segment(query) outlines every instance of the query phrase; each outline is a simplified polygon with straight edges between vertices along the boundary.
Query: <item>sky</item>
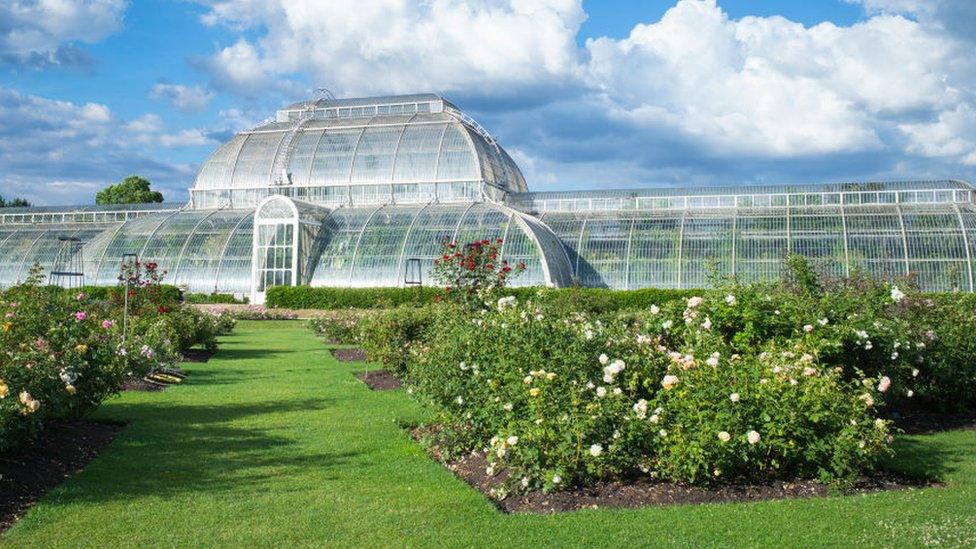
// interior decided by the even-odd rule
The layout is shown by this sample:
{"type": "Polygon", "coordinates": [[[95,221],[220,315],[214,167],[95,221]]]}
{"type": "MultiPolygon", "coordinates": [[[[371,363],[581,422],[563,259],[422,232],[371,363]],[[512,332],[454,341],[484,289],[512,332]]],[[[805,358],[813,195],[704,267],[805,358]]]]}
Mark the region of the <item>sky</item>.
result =
{"type": "Polygon", "coordinates": [[[976,180],[976,1],[967,0],[327,0],[3,0],[0,4],[0,196],[21,196],[43,205],[92,203],[96,191],[133,173],[148,177],[168,200],[184,201],[201,162],[234,133],[258,125],[285,104],[313,97],[323,87],[340,97],[426,92],[441,93],[484,125],[517,160],[532,190],[547,190],[952,178],[976,180]]]}

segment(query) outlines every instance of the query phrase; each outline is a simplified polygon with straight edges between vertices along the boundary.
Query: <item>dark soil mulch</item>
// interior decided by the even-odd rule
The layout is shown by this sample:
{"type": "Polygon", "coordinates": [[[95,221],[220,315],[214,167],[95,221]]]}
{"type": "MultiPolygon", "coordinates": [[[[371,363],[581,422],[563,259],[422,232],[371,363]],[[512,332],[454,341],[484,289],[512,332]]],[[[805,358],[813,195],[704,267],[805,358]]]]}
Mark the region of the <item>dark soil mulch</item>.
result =
{"type": "Polygon", "coordinates": [[[391,390],[399,388],[403,385],[402,381],[390,372],[381,369],[355,375],[357,378],[365,383],[371,390],[391,390]]]}
{"type": "MultiPolygon", "coordinates": [[[[774,480],[762,483],[748,483],[734,482],[708,487],[689,486],[643,477],[634,478],[625,482],[601,482],[591,486],[547,493],[540,491],[514,495],[497,501],[491,494],[492,488],[499,486],[507,479],[507,472],[501,471],[492,476],[486,475],[487,461],[485,452],[477,452],[445,464],[455,475],[490,498],[501,511],[508,513],[550,513],[609,507],[624,507],[663,506],[681,504],[722,503],[820,497],[830,494],[830,488],[815,481],[805,480],[782,481],[774,480]]],[[[887,490],[937,486],[938,483],[899,476],[891,473],[878,472],[858,480],[853,489],[852,493],[864,493],[887,490]]],[[[416,441],[437,429],[419,428],[411,432],[416,441]]],[[[439,457],[435,448],[430,453],[435,459],[439,457]]]]}
{"type": "Polygon", "coordinates": [[[126,391],[147,391],[152,392],[165,390],[170,385],[140,378],[127,378],[122,385],[121,390],[126,391]]]}
{"type": "Polygon", "coordinates": [[[185,362],[190,362],[203,363],[208,361],[216,352],[203,349],[190,349],[183,352],[183,358],[185,362]]]}
{"type": "Polygon", "coordinates": [[[346,348],[332,349],[331,353],[339,362],[359,362],[368,360],[366,353],[363,349],[356,347],[358,348],[346,348]]]}
{"type": "Polygon", "coordinates": [[[5,530],[24,514],[42,495],[82,469],[109,444],[124,427],[120,424],[84,421],[52,421],[47,423],[37,439],[22,446],[0,455],[0,532],[5,530]]]}
{"type": "Polygon", "coordinates": [[[912,412],[903,414],[894,413],[893,415],[896,426],[908,434],[929,434],[953,429],[976,430],[976,412],[952,413],[936,413],[912,412]]]}

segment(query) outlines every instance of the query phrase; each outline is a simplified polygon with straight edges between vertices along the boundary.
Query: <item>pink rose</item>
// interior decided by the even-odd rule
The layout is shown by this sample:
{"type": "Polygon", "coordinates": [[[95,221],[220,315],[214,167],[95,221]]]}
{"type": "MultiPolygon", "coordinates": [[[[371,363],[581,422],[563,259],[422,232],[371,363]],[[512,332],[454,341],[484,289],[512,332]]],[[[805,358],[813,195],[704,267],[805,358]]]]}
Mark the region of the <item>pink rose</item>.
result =
{"type": "Polygon", "coordinates": [[[105,319],[107,320],[103,320],[102,325],[103,329],[110,329],[114,324],[115,323],[111,320],[105,319]]]}
{"type": "Polygon", "coordinates": [[[83,321],[87,319],[87,313],[83,311],[79,311],[74,314],[76,321],[83,321]]]}

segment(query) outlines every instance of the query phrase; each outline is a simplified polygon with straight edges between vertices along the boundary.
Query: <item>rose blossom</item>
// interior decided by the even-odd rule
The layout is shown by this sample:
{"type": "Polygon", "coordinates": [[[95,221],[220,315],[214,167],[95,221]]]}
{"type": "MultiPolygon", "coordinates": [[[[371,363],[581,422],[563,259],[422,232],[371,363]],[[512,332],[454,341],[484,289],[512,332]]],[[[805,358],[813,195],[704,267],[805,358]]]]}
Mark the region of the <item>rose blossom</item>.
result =
{"type": "Polygon", "coordinates": [[[891,379],[887,376],[881,377],[877,386],[877,390],[881,392],[886,392],[889,388],[891,384],[891,379]]]}
{"type": "Polygon", "coordinates": [[[76,321],[83,321],[87,319],[87,313],[83,311],[79,311],[74,314],[76,321]]]}
{"type": "Polygon", "coordinates": [[[728,432],[724,431],[720,431],[717,436],[722,442],[727,442],[731,439],[731,435],[728,432]]]}
{"type": "Polygon", "coordinates": [[[597,457],[602,454],[603,450],[603,449],[602,445],[598,444],[594,444],[590,446],[589,451],[592,457],[597,457]]]}
{"type": "Polygon", "coordinates": [[[670,389],[679,382],[679,378],[674,375],[665,375],[662,381],[662,386],[666,389],[670,389]]]}
{"type": "Polygon", "coordinates": [[[760,441],[760,434],[754,430],[750,430],[747,434],[747,441],[753,445],[760,441]]]}

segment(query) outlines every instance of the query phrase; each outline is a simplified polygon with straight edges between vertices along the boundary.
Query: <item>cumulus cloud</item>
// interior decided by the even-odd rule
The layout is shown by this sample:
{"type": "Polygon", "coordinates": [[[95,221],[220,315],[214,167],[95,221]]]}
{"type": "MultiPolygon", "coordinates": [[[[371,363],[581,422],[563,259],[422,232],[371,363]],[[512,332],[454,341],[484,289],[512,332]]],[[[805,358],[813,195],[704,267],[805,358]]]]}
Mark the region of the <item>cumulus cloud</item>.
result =
{"type": "Polygon", "coordinates": [[[216,52],[205,64],[216,85],[251,96],[304,77],[344,95],[439,91],[457,98],[497,128],[502,138],[542,181],[551,181],[559,163],[575,166],[630,163],[620,179],[650,175],[680,178],[696,173],[753,173],[753,178],[793,172],[821,176],[839,168],[857,171],[854,176],[932,167],[938,161],[947,171],[970,164],[976,154],[972,136],[976,73],[971,44],[949,29],[965,25],[976,4],[941,0],[859,0],[869,17],[849,27],[826,23],[808,27],[781,17],[730,18],[714,0],[679,0],[660,20],[637,23],[626,38],[594,38],[577,47],[576,36],[586,16],[578,0],[434,0],[422,3],[385,0],[363,3],[353,11],[337,3],[306,0],[211,0],[203,22],[253,33],[216,52]],[[528,95],[539,99],[515,105],[519,113],[498,114],[528,95]]]}
{"type": "Polygon", "coordinates": [[[561,82],[577,69],[576,34],[585,17],[580,0],[517,0],[405,2],[401,0],[379,0],[361,3],[351,10],[346,3],[309,0],[220,0],[208,3],[212,9],[204,16],[204,23],[240,28],[267,28],[267,32],[256,42],[241,38],[205,62],[217,85],[247,94],[276,85],[280,79],[296,73],[307,73],[315,84],[344,93],[394,93],[428,89],[451,91],[480,87],[499,93],[520,87],[561,82]]]}
{"type": "Polygon", "coordinates": [[[192,113],[203,111],[214,97],[214,93],[200,86],[190,86],[179,84],[173,84],[163,81],[154,85],[150,93],[150,97],[157,99],[168,99],[172,105],[183,112],[192,113]]]}
{"type": "Polygon", "coordinates": [[[848,0],[849,2],[862,4],[869,13],[891,13],[908,15],[915,18],[924,24],[932,25],[955,35],[959,38],[970,41],[976,40],[976,3],[969,0],[848,0]]]}
{"type": "Polygon", "coordinates": [[[639,25],[622,41],[605,38],[587,41],[589,84],[603,91],[612,112],[639,125],[675,130],[710,144],[712,149],[731,154],[759,154],[769,156],[790,156],[857,151],[884,148],[882,134],[888,121],[923,112],[935,112],[948,106],[944,69],[950,68],[956,49],[951,41],[899,16],[879,16],[846,28],[825,23],[809,28],[779,17],[732,20],[712,1],[682,1],[657,23],[639,25]]]}
{"type": "Polygon", "coordinates": [[[91,58],[82,50],[71,44],[78,42],[89,43],[98,41],[120,29],[126,4],[125,0],[6,0],[0,3],[0,64],[42,68],[54,66],[74,66],[91,64],[91,58]]]}
{"type": "Polygon", "coordinates": [[[93,191],[133,173],[145,175],[171,199],[183,199],[197,167],[161,159],[159,147],[182,148],[203,146],[208,150],[217,144],[204,130],[191,129],[168,131],[161,118],[154,114],[147,114],[131,120],[120,119],[107,106],[97,103],[80,104],[53,100],[0,87],[0,186],[6,195],[24,196],[38,204],[61,203],[90,203],[93,199],[93,191]]]}

